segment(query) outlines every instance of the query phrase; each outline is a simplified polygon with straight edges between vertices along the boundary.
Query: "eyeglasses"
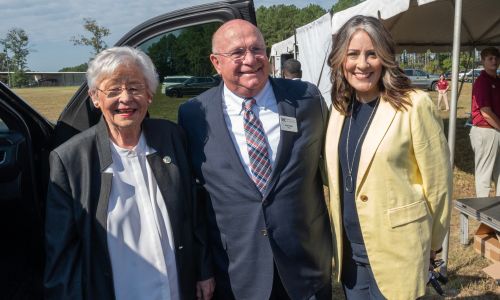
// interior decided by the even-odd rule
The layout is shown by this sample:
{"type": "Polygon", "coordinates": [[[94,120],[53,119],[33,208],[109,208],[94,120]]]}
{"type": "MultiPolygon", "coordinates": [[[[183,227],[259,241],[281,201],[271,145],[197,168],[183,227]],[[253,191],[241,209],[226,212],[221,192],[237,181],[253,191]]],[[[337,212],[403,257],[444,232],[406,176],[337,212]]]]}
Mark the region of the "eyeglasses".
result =
{"type": "Polygon", "coordinates": [[[234,50],[229,52],[225,52],[213,53],[215,55],[219,55],[227,57],[234,61],[236,63],[240,63],[245,59],[247,52],[249,52],[256,58],[264,58],[266,54],[265,49],[266,48],[252,47],[247,49],[245,48],[238,48],[234,50]]]}
{"type": "Polygon", "coordinates": [[[96,89],[106,95],[107,99],[113,99],[118,97],[125,91],[130,95],[135,96],[139,96],[144,95],[146,88],[144,84],[132,84],[125,87],[121,86],[122,87],[114,87],[104,90],[97,88],[96,89]]]}

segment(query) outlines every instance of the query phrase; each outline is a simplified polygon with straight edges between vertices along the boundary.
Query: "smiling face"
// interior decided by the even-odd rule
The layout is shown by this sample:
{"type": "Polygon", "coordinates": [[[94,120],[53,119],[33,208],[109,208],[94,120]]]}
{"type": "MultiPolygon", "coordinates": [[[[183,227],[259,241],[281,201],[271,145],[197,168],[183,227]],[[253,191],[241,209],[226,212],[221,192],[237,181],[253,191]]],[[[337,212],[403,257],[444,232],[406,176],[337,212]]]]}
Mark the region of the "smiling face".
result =
{"type": "Polygon", "coordinates": [[[226,23],[214,34],[213,43],[214,54],[210,54],[210,59],[215,68],[229,90],[242,97],[252,97],[262,90],[267,82],[270,68],[269,62],[265,52],[261,55],[256,55],[248,49],[265,49],[265,43],[261,34],[257,28],[247,21],[239,20],[234,20],[226,23]],[[244,58],[240,61],[236,61],[225,55],[220,55],[232,52],[238,49],[247,49],[244,58]]]}
{"type": "Polygon", "coordinates": [[[117,135],[128,136],[134,138],[138,138],[141,128],[141,124],[147,112],[148,107],[152,101],[152,96],[148,90],[146,84],[145,79],[140,68],[133,63],[119,66],[112,75],[102,79],[98,85],[98,89],[91,91],[90,94],[95,107],[101,110],[109,129],[112,139],[115,140],[117,135]],[[115,96],[113,93],[109,93],[110,90],[118,90],[123,89],[115,96]],[[133,94],[125,89],[131,89],[138,88],[133,94]]]}
{"type": "Polygon", "coordinates": [[[372,100],[379,96],[380,93],[379,84],[383,68],[381,59],[377,55],[370,37],[364,30],[359,30],[352,35],[352,36],[348,46],[346,57],[344,61],[343,68],[344,75],[349,84],[355,91],[358,100],[363,102],[372,100]]]}

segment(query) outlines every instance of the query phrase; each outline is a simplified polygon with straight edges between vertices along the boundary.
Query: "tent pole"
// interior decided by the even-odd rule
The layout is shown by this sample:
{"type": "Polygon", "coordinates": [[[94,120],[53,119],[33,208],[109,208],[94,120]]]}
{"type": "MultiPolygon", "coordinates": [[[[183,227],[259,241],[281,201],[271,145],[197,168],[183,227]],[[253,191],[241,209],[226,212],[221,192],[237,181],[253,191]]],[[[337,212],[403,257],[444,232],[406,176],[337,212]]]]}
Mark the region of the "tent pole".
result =
{"type": "MultiPolygon", "coordinates": [[[[454,28],[453,43],[452,70],[451,106],[449,119],[448,134],[448,142],[450,153],[450,159],[453,172],[454,165],[456,126],[458,91],[457,89],[458,85],[458,79],[459,63],[461,27],[462,7],[462,0],[455,0],[454,28]]],[[[442,245],[443,249],[443,258],[444,264],[441,266],[440,271],[443,275],[447,276],[448,255],[449,237],[449,230],[442,245]]],[[[453,194],[453,177],[452,179],[451,188],[452,194],[450,197],[450,201],[453,194]]],[[[452,206],[452,202],[448,205],[452,206]]]]}

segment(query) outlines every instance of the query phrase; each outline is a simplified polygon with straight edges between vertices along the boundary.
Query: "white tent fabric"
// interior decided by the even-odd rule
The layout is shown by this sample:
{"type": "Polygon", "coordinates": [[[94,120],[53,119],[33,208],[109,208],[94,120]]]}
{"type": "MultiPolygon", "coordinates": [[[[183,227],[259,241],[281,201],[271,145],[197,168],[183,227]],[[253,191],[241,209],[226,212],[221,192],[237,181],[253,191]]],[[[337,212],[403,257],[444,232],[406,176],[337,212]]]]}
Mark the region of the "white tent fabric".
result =
{"type": "MultiPolygon", "coordinates": [[[[451,51],[453,39],[454,15],[456,1],[448,0],[423,0],[415,1],[403,0],[409,3],[409,8],[400,14],[389,18],[382,16],[383,22],[397,42],[398,50],[405,50],[420,52],[429,49],[436,52],[441,51],[451,51]]],[[[462,51],[473,48],[481,48],[487,46],[500,46],[500,0],[462,0],[461,28],[460,43],[462,51]]]]}
{"type": "Polygon", "coordinates": [[[299,50],[297,59],[301,62],[302,72],[302,80],[308,81],[317,85],[328,104],[331,103],[330,98],[330,92],[331,86],[329,78],[330,73],[326,62],[331,46],[332,39],[331,36],[331,16],[329,12],[321,17],[314,21],[301,27],[296,29],[296,38],[299,50]]]}
{"type": "Polygon", "coordinates": [[[281,57],[282,54],[290,54],[295,52],[295,35],[294,35],[278,43],[272,45],[270,55],[272,62],[273,67],[272,74],[273,76],[280,77],[281,75],[281,64],[282,66],[281,57]]]}
{"type": "Polygon", "coordinates": [[[278,43],[272,45],[271,49],[270,56],[280,56],[281,54],[290,53],[294,53],[295,37],[293,36],[290,37],[278,43]]]}
{"type": "MultiPolygon", "coordinates": [[[[410,0],[367,0],[357,5],[336,13],[332,17],[332,24],[331,26],[332,30],[332,34],[334,34],[352,17],[356,15],[361,15],[370,16],[383,19],[387,19],[407,10],[408,9],[410,0]]],[[[423,2],[422,0],[418,2],[423,2]]]]}
{"type": "MultiPolygon", "coordinates": [[[[433,51],[451,51],[453,39],[453,32],[455,1],[451,0],[367,0],[359,4],[337,13],[332,16],[332,34],[335,34],[344,23],[353,16],[358,14],[376,17],[381,19],[386,27],[391,33],[397,44],[397,51],[405,49],[409,51],[425,51],[429,49],[433,51]]],[[[473,47],[496,46],[500,45],[500,0],[463,0],[461,27],[461,37],[460,42],[462,50],[473,47]]]]}

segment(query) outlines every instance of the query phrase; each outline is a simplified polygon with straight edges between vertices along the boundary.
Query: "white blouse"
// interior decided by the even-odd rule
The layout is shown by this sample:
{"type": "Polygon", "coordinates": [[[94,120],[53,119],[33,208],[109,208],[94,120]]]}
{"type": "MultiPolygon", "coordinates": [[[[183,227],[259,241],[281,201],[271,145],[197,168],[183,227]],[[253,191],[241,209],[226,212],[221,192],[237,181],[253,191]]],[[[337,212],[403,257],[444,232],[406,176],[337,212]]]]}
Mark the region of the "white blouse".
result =
{"type": "Polygon", "coordinates": [[[107,239],[112,268],[115,293],[117,300],[129,299],[133,300],[148,299],[179,299],[179,291],[172,228],[164,200],[146,157],[156,151],[148,146],[142,132],[138,144],[131,150],[120,148],[111,141],[112,164],[105,172],[113,174],[113,178],[108,207],[107,230],[107,239]]]}

